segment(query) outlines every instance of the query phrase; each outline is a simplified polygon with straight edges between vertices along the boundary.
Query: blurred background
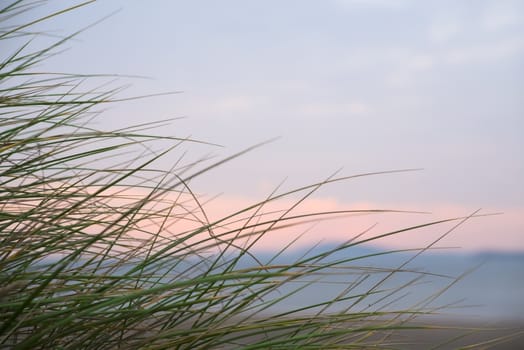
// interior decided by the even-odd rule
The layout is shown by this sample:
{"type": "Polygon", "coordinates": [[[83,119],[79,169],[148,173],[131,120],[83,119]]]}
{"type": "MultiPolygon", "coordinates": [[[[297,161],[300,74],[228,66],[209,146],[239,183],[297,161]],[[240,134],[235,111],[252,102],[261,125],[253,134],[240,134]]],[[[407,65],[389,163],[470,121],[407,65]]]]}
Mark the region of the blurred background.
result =
{"type": "MultiPolygon", "coordinates": [[[[133,1],[114,0],[97,2],[40,26],[45,31],[60,36],[102,20],[69,43],[71,49],[40,66],[40,70],[79,73],[107,73],[147,78],[123,78],[116,83],[132,83],[123,95],[133,96],[176,91],[181,93],[112,105],[97,121],[99,127],[113,128],[160,119],[185,117],[158,131],[175,136],[189,136],[222,146],[187,144],[188,156],[194,160],[210,155],[220,159],[255,144],[279,136],[277,140],[191,181],[192,189],[203,196],[221,195],[210,204],[210,214],[262,199],[284,180],[282,190],[321,181],[337,172],[339,176],[396,169],[423,168],[419,171],[366,177],[326,186],[316,192],[307,210],[341,210],[349,208],[396,209],[431,213],[372,216],[353,222],[341,221],[315,226],[296,249],[321,240],[332,244],[377,223],[371,234],[432,220],[468,215],[481,208],[480,214],[500,213],[467,221],[437,245],[460,248],[435,252],[416,261],[427,269],[461,271],[482,262],[489,261],[451,290],[451,300],[467,296],[472,303],[484,306],[471,312],[494,318],[524,319],[524,291],[524,116],[524,2],[516,0],[440,1],[380,0],[199,1],[133,1]]],[[[365,249],[421,247],[443,234],[449,228],[440,228],[426,234],[402,235],[383,240],[365,249]]],[[[281,246],[281,241],[273,239],[258,248],[266,253],[281,246]]],[[[63,6],[57,2],[37,10],[48,12],[63,6]]],[[[162,166],[171,167],[169,158],[162,166]]]]}

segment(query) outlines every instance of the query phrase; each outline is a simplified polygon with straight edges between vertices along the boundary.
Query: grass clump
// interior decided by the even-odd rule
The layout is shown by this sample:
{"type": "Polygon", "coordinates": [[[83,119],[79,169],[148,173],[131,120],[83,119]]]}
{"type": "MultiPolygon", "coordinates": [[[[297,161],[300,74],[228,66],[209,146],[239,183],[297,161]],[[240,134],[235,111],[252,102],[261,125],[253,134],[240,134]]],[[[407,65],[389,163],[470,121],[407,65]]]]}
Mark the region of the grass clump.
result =
{"type": "MultiPolygon", "coordinates": [[[[269,257],[257,257],[251,248],[261,237],[276,230],[335,213],[314,213],[292,216],[291,211],[320,187],[332,182],[353,178],[330,178],[319,183],[283,193],[273,193],[265,200],[214,221],[208,220],[201,200],[188,186],[189,181],[239,154],[212,164],[199,161],[186,163],[181,155],[170,170],[155,167],[156,160],[176,153],[183,144],[200,141],[184,138],[156,136],[149,129],[165,125],[163,121],[108,131],[98,130],[91,126],[100,106],[115,100],[118,89],[86,89],[84,81],[98,77],[40,72],[37,64],[56,53],[72,36],[61,38],[41,49],[33,49],[32,42],[43,33],[32,33],[32,26],[79,7],[74,7],[20,24],[15,23],[19,16],[28,16],[40,2],[10,1],[0,7],[0,42],[3,47],[13,47],[12,43],[22,43],[8,52],[3,49],[0,66],[0,343],[2,348],[29,349],[289,349],[389,348],[399,345],[393,336],[405,330],[422,328],[409,325],[414,316],[434,311],[429,306],[438,293],[407,309],[395,307],[395,303],[409,286],[417,283],[428,274],[409,270],[406,262],[399,267],[371,267],[362,262],[373,256],[355,256],[351,247],[370,241],[357,238],[320,251],[314,250],[289,262],[282,258],[291,245],[269,257]],[[341,285],[339,293],[307,305],[291,306],[293,298],[309,288],[329,283],[341,285]],[[267,205],[293,197],[296,203],[283,211],[265,213],[267,205]],[[397,283],[389,283],[397,275],[407,276],[397,283]]],[[[374,238],[398,233],[391,232],[374,238]]]]}

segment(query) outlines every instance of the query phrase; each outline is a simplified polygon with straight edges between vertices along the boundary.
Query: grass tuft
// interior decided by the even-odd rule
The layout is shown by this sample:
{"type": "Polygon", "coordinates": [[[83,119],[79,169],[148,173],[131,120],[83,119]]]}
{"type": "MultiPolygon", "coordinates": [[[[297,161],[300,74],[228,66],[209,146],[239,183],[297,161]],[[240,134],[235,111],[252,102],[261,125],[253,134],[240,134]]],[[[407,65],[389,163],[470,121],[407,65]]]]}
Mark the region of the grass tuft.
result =
{"type": "MultiPolygon", "coordinates": [[[[322,251],[312,250],[290,262],[282,260],[292,243],[270,257],[258,257],[253,250],[255,243],[271,231],[296,227],[305,222],[343,214],[377,212],[372,210],[316,213],[292,215],[292,210],[321,187],[334,182],[378,174],[362,174],[346,177],[331,177],[321,182],[282,193],[273,193],[266,199],[214,221],[209,221],[202,199],[188,187],[191,180],[247,152],[252,148],[213,163],[203,160],[186,162],[181,155],[170,170],[155,167],[158,159],[178,153],[181,145],[199,140],[155,135],[151,130],[171,121],[160,121],[109,131],[95,129],[91,126],[100,106],[118,100],[119,89],[85,89],[85,82],[100,77],[80,75],[38,72],[38,64],[59,52],[62,45],[78,33],[57,40],[46,47],[33,49],[33,42],[44,34],[31,32],[33,26],[87,5],[90,1],[17,24],[17,18],[28,18],[34,9],[46,2],[21,0],[4,3],[0,9],[0,44],[4,47],[16,47],[2,53],[0,69],[0,343],[2,348],[29,349],[357,349],[403,347],[396,335],[431,327],[411,324],[414,317],[439,311],[432,303],[437,295],[421,296],[419,303],[407,308],[395,306],[408,289],[426,277],[447,279],[450,287],[457,279],[409,269],[406,263],[395,267],[376,267],[366,263],[370,258],[401,251],[388,251],[361,256],[355,255],[353,247],[387,236],[451,221],[461,222],[468,218],[458,218],[430,223],[365,239],[358,237],[322,251]],[[326,284],[340,286],[337,295],[327,295],[309,304],[293,305],[301,293],[326,284]],[[282,211],[267,211],[271,204],[294,198],[294,204],[282,211]]],[[[434,243],[413,253],[414,257],[432,247],[434,243]]]]}

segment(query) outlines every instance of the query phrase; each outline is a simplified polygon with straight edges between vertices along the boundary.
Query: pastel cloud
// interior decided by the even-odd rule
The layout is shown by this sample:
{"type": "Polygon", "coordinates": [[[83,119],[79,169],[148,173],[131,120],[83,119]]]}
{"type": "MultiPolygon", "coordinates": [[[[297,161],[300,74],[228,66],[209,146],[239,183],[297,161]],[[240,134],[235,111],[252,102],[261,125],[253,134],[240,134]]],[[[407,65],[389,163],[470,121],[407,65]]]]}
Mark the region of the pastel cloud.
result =
{"type": "Polygon", "coordinates": [[[368,114],[372,111],[372,107],[366,104],[359,102],[349,102],[347,103],[325,103],[309,104],[307,103],[303,104],[298,108],[297,113],[301,116],[309,116],[325,118],[332,116],[362,115],[368,114]]]}
{"type": "Polygon", "coordinates": [[[508,38],[500,41],[466,45],[458,47],[449,47],[444,49],[428,50],[397,50],[397,56],[392,56],[391,62],[392,68],[385,78],[387,84],[391,86],[402,87],[410,84],[418,79],[419,73],[426,72],[437,71],[440,67],[447,66],[470,65],[474,64],[487,65],[501,60],[513,58],[523,54],[524,50],[524,41],[520,38],[508,38]]]}
{"type": "Polygon", "coordinates": [[[510,57],[515,55],[520,54],[524,51],[524,41],[520,38],[511,38],[492,43],[468,46],[460,48],[451,49],[441,55],[441,59],[443,63],[454,64],[486,63],[510,57]]]}
{"type": "MultiPolygon", "coordinates": [[[[343,203],[333,198],[309,198],[303,201],[298,198],[282,198],[259,205],[253,199],[240,196],[222,196],[210,200],[200,199],[198,204],[188,193],[172,193],[153,206],[160,214],[145,220],[140,230],[162,230],[161,235],[166,241],[184,235],[208,223],[215,223],[212,227],[186,242],[190,243],[215,237],[227,238],[237,236],[241,237],[236,242],[240,247],[257,241],[252,248],[261,251],[277,251],[292,242],[296,249],[309,247],[320,242],[329,243],[341,242],[353,239],[364,240],[390,232],[445,219],[466,217],[474,212],[476,208],[448,204],[356,203],[343,203]],[[162,221],[162,205],[166,207],[177,203],[166,222],[162,221]],[[414,213],[421,210],[430,213],[414,213]],[[325,215],[309,215],[321,212],[325,215]],[[241,211],[249,207],[253,209],[241,211]]],[[[469,219],[438,242],[434,247],[457,247],[459,252],[486,251],[524,251],[524,208],[520,207],[497,208],[503,214],[477,217],[469,219]]],[[[452,229],[461,219],[453,221],[412,230],[370,241],[367,244],[387,249],[424,248],[452,229]]],[[[139,198],[145,194],[128,188],[126,198],[139,198]]],[[[135,234],[137,238],[142,237],[143,233],[138,230],[135,234]]],[[[488,214],[494,212],[482,211],[478,214],[488,214]]]]}
{"type": "Polygon", "coordinates": [[[216,101],[211,107],[213,111],[221,113],[243,113],[253,109],[257,106],[258,102],[255,97],[249,96],[227,96],[223,98],[216,101]]]}
{"type": "MultiPolygon", "coordinates": [[[[341,242],[350,239],[371,228],[373,228],[358,239],[365,239],[414,226],[445,219],[467,217],[477,209],[447,204],[426,205],[414,204],[401,204],[357,203],[349,204],[339,202],[331,198],[314,198],[307,201],[295,209],[290,215],[319,212],[341,212],[345,210],[403,210],[407,212],[334,214],[327,215],[325,220],[316,223],[308,222],[302,225],[271,232],[256,245],[261,250],[275,250],[295,238],[297,234],[306,233],[296,244],[301,247],[310,246],[319,242],[341,242]],[[433,214],[411,213],[408,212],[422,209],[433,214]]],[[[460,248],[459,252],[480,251],[524,251],[524,208],[505,208],[500,215],[477,217],[469,219],[435,245],[439,247],[455,247],[460,248]]],[[[408,231],[369,242],[369,244],[385,248],[422,248],[435,241],[462,220],[460,220],[408,231]]],[[[219,201],[222,208],[227,207],[229,202],[246,205],[250,201],[224,197],[219,201]]],[[[289,207],[293,202],[285,201],[282,208],[289,207]]],[[[490,213],[481,210],[480,215],[490,213]]]]}
{"type": "Polygon", "coordinates": [[[213,96],[188,92],[183,103],[189,108],[193,117],[196,115],[204,116],[213,115],[214,118],[218,117],[224,119],[233,119],[264,108],[268,103],[265,98],[255,94],[244,94],[228,93],[221,95],[214,94],[213,96]]]}
{"type": "Polygon", "coordinates": [[[335,3],[340,6],[345,8],[364,7],[380,8],[391,9],[395,9],[404,8],[410,4],[410,1],[406,0],[336,0],[335,3]]]}
{"type": "Polygon", "coordinates": [[[522,13],[517,7],[516,9],[515,3],[504,1],[493,1],[489,2],[485,9],[482,17],[481,22],[485,30],[490,32],[494,32],[502,30],[515,25],[522,21],[522,13]]]}
{"type": "Polygon", "coordinates": [[[460,28],[459,21],[456,19],[447,16],[443,19],[436,20],[429,26],[429,37],[431,41],[438,42],[445,42],[450,40],[460,32],[460,28]]]}

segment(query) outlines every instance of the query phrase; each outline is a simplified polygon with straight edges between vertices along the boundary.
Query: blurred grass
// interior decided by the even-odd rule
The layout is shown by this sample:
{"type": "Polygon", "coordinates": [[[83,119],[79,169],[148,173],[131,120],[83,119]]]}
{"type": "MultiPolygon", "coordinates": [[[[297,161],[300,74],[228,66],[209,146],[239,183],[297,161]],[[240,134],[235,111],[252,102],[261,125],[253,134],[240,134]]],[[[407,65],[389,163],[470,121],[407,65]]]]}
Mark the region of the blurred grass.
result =
{"type": "MultiPolygon", "coordinates": [[[[322,186],[370,174],[327,179],[318,183],[282,193],[272,193],[268,198],[213,222],[209,221],[200,198],[189,187],[189,181],[254,148],[213,163],[203,160],[184,162],[182,154],[169,170],[154,167],[158,159],[177,153],[183,144],[202,141],[184,138],[157,136],[150,130],[174,121],[159,121],[108,131],[93,129],[92,122],[99,114],[99,106],[119,100],[120,88],[85,88],[87,82],[101,77],[38,71],[39,63],[60,52],[61,46],[79,33],[60,38],[41,49],[33,46],[45,33],[31,32],[33,26],[87,5],[91,0],[42,17],[31,18],[34,8],[46,5],[45,1],[7,1],[0,7],[0,40],[2,47],[14,47],[9,51],[2,49],[0,68],[0,340],[1,348],[30,349],[280,349],[403,348],[394,338],[404,331],[431,330],[431,326],[412,325],[413,317],[438,311],[432,303],[444,289],[428,296],[420,296],[420,302],[407,309],[395,307],[395,302],[403,297],[405,290],[425,277],[448,278],[450,287],[458,279],[407,269],[407,262],[397,267],[372,267],[359,262],[374,256],[355,256],[352,247],[389,235],[454,220],[462,223],[465,218],[445,220],[365,239],[358,236],[336,246],[298,257],[293,263],[276,263],[293,244],[286,245],[271,258],[261,261],[251,249],[261,237],[283,227],[296,227],[305,221],[323,219],[342,212],[312,213],[292,216],[291,211],[322,186]],[[293,308],[288,301],[311,286],[337,282],[342,286],[337,297],[326,295],[321,302],[293,308]],[[266,212],[268,204],[290,198],[296,201],[286,211],[266,212]],[[400,274],[412,276],[392,285],[392,277],[400,274]]],[[[415,253],[414,257],[432,247],[434,242],[415,253]]]]}

